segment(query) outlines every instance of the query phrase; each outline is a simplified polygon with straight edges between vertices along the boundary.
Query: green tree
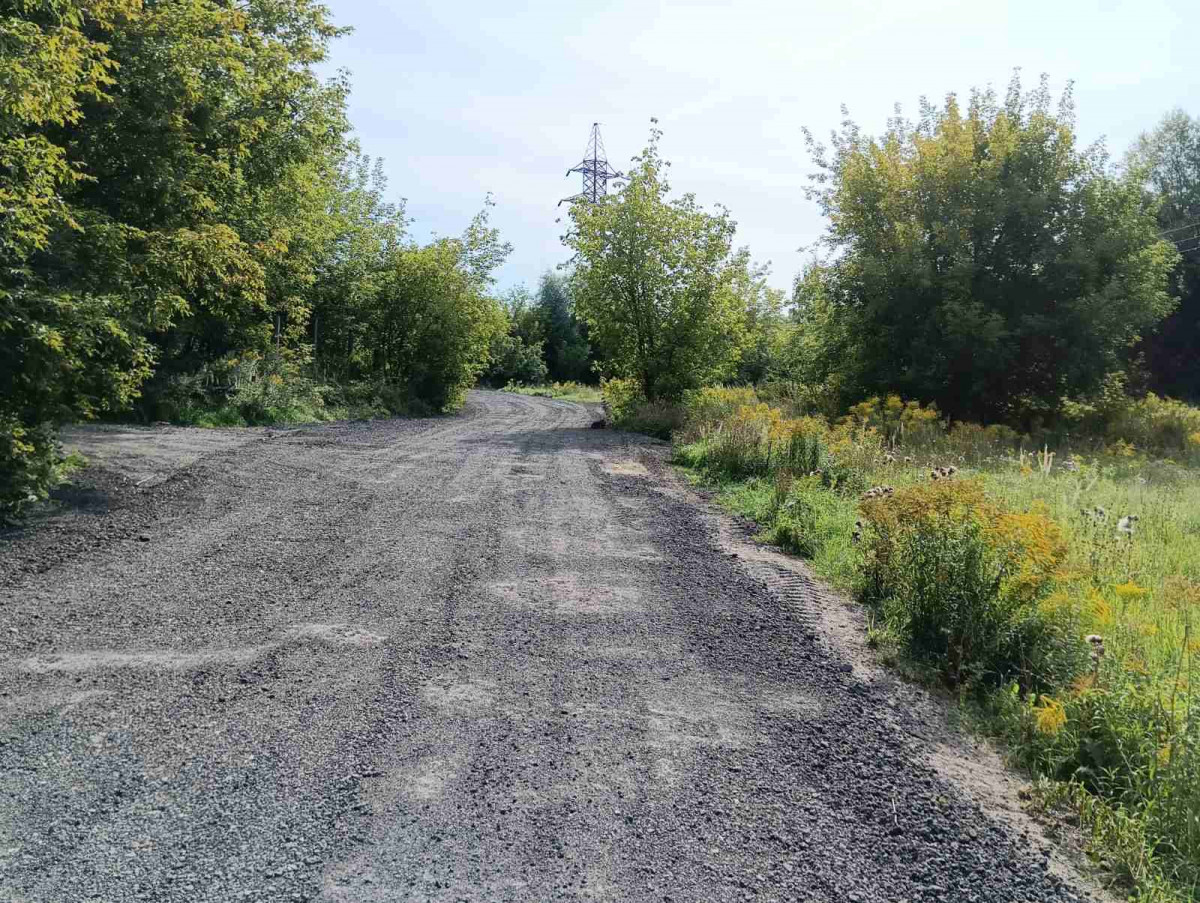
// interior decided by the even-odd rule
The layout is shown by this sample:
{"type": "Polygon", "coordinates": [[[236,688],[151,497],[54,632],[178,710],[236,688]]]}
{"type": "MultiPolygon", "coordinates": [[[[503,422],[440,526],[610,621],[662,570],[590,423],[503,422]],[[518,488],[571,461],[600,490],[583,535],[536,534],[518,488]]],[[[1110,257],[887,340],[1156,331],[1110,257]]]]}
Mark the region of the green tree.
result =
{"type": "Polygon", "coordinates": [[[330,23],[328,9],[310,0],[250,0],[236,5],[212,0],[149,1],[139,14],[102,35],[119,70],[106,99],[87,103],[83,118],[61,135],[72,156],[91,176],[67,197],[84,230],[59,242],[43,265],[48,282],[72,292],[81,278],[128,295],[132,291],[169,299],[173,315],[151,331],[158,363],[151,395],[162,394],[177,374],[191,374],[221,358],[274,349],[285,354],[307,336],[311,291],[336,235],[332,193],[346,150],[345,79],[323,80],[316,73],[331,40],[343,32],[330,23]]]}
{"type": "Polygon", "coordinates": [[[729,290],[731,244],[736,225],[723,207],[710,214],[700,207],[691,193],[668,201],[670,187],[665,177],[667,163],[658,156],[659,129],[653,128],[647,148],[635,159],[627,187],[595,204],[576,202],[569,211],[572,224],[564,240],[574,253],[572,283],[578,314],[589,325],[589,337],[602,349],[607,374],[637,379],[647,399],[678,397],[684,390],[731,374],[740,345],[743,322],[734,294],[729,290]]]}
{"type": "Polygon", "coordinates": [[[90,416],[126,404],[149,371],[151,350],[134,325],[138,299],[86,288],[78,293],[63,292],[47,282],[35,264],[51,247],[55,234],[80,230],[80,224],[64,197],[89,179],[58,134],[80,123],[86,103],[104,101],[113,85],[116,64],[98,33],[126,24],[139,8],[135,2],[74,2],[70,0],[11,0],[0,3],[0,519],[14,516],[31,501],[43,496],[59,475],[62,458],[54,438],[54,426],[65,420],[90,416]]]}
{"type": "Polygon", "coordinates": [[[549,376],[556,381],[583,381],[589,377],[591,350],[586,337],[586,325],[577,318],[570,292],[569,281],[556,273],[547,272],[541,277],[536,300],[537,312],[546,338],[545,357],[549,376]]]}
{"type": "Polygon", "coordinates": [[[783,312],[785,293],[768,285],[770,270],[769,264],[753,264],[748,249],[742,248],[735,254],[730,266],[729,290],[735,299],[744,321],[744,338],[737,365],[736,379],[739,383],[758,384],[767,379],[777,367],[780,353],[787,337],[788,325],[783,312]]]}
{"type": "Polygon", "coordinates": [[[923,101],[916,124],[897,115],[879,139],[865,135],[851,122],[833,137],[833,155],[808,137],[819,172],[812,193],[830,222],[824,244],[832,256],[821,271],[829,282],[801,328],[827,332],[808,346],[822,357],[809,368],[816,380],[837,384],[846,401],[888,390],[931,401],[955,417],[1017,419],[1054,413],[1062,397],[1091,391],[1109,374],[1124,369],[1136,339],[1171,311],[1166,278],[1177,257],[1170,245],[1158,239],[1157,227],[1136,183],[1111,177],[1101,148],[1078,149],[1069,91],[1054,111],[1045,79],[1037,90],[1025,94],[1015,76],[1003,100],[990,90],[973,92],[965,111],[952,94],[940,108],[923,101]]]}
{"type": "Polygon", "coordinates": [[[1200,400],[1200,281],[1200,194],[1200,118],[1188,116],[1183,110],[1174,110],[1151,132],[1141,135],[1127,155],[1126,165],[1131,177],[1142,182],[1158,206],[1158,223],[1166,238],[1187,249],[1172,277],[1172,292],[1179,300],[1178,308],[1141,344],[1151,376],[1151,387],[1161,394],[1200,400]]]}
{"type": "Polygon", "coordinates": [[[338,169],[335,185],[330,194],[333,235],[309,295],[313,310],[310,332],[317,375],[348,383],[371,378],[371,334],[374,310],[389,262],[404,242],[408,223],[403,205],[387,201],[387,182],[380,160],[373,160],[353,149],[338,169]]]}
{"type": "Polygon", "coordinates": [[[548,372],[544,358],[545,336],[544,328],[528,289],[519,285],[500,300],[507,326],[494,336],[489,354],[489,365],[484,377],[493,386],[504,386],[511,382],[526,385],[536,385],[545,382],[548,372]]]}
{"type": "Polygon", "coordinates": [[[364,339],[370,363],[369,376],[407,399],[440,411],[455,409],[489,363],[489,352],[497,336],[508,327],[502,306],[490,295],[494,272],[512,251],[489,221],[490,197],[482,211],[476,216],[460,238],[442,238],[423,246],[412,244],[398,246],[389,253],[370,307],[369,327],[364,339]]]}

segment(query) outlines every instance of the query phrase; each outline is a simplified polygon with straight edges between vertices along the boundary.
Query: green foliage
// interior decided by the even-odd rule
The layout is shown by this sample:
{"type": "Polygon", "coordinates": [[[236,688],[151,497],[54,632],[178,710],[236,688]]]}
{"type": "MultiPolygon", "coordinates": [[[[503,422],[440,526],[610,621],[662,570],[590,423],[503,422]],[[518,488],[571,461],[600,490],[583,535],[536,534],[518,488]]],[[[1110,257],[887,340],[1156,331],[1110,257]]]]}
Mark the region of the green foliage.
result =
{"type": "Polygon", "coordinates": [[[411,395],[440,411],[456,408],[485,367],[494,337],[505,328],[505,319],[499,305],[485,293],[489,272],[502,260],[507,248],[495,259],[486,255],[498,245],[493,231],[478,228],[487,221],[483,213],[462,240],[438,240],[424,247],[407,247],[391,255],[388,268],[382,275],[377,302],[371,311],[370,362],[372,376],[407,388],[411,395]]]}
{"type": "Polygon", "coordinates": [[[657,145],[660,134],[656,128],[630,175],[626,189],[595,204],[575,202],[570,213],[572,226],[564,240],[575,256],[571,285],[579,316],[588,323],[589,337],[605,354],[603,365],[606,375],[636,379],[647,400],[676,400],[685,391],[731,372],[741,344],[744,315],[731,288],[730,248],[735,226],[726,209],[707,214],[689,194],[670,202],[665,170],[668,164],[659,157],[657,145]]]}
{"type": "Polygon", "coordinates": [[[510,383],[525,384],[539,384],[545,381],[549,371],[543,356],[546,342],[543,324],[526,290],[520,287],[511,291],[502,302],[507,322],[505,330],[496,334],[491,343],[488,367],[484,374],[485,380],[493,386],[503,386],[510,383]]]}
{"type": "Polygon", "coordinates": [[[595,386],[571,381],[528,386],[511,383],[504,386],[504,391],[530,396],[551,398],[582,403],[600,403],[603,399],[599,388],[595,386]]]}
{"type": "Polygon", "coordinates": [[[1056,619],[1039,605],[1052,588],[1050,576],[1066,552],[1052,524],[1041,515],[1026,515],[1019,521],[994,509],[969,484],[946,481],[900,491],[895,497],[869,501],[864,506],[864,518],[870,530],[866,543],[862,586],[864,598],[882,613],[893,635],[898,636],[909,656],[937,668],[951,686],[972,685],[998,686],[1015,679],[1025,690],[1059,685],[1076,671],[1081,653],[1069,620],[1056,619]]]}
{"type": "Polygon", "coordinates": [[[64,459],[55,440],[53,430],[45,424],[29,428],[14,418],[0,413],[0,525],[15,520],[30,503],[46,498],[49,490],[58,483],[64,459]]]}
{"type": "Polygon", "coordinates": [[[843,403],[891,389],[933,402],[954,418],[981,417],[1012,421],[1055,411],[1061,397],[1091,392],[1108,373],[1126,368],[1131,344],[1172,310],[1166,279],[1178,256],[1159,236],[1136,181],[1110,177],[1100,148],[1078,150],[1069,93],[1055,112],[1046,86],[1025,94],[1015,77],[1003,100],[990,90],[973,92],[965,110],[951,94],[941,108],[924,103],[917,123],[895,117],[881,138],[868,137],[852,124],[833,136],[832,155],[809,138],[820,173],[813,195],[831,221],[825,244],[834,257],[813,270],[800,298],[803,356],[808,358],[796,378],[837,391],[843,403]]]}
{"type": "Polygon", "coordinates": [[[1086,399],[1065,401],[1063,407],[1063,423],[1077,433],[1111,442],[1123,442],[1135,448],[1186,459],[1200,455],[1200,409],[1175,400],[1161,398],[1151,393],[1138,400],[1127,395],[1125,380],[1117,374],[1086,399]]]}
{"type": "Polygon", "coordinates": [[[137,8],[133,2],[63,2],[11,3],[0,23],[0,238],[0,518],[13,518],[33,499],[42,498],[63,473],[64,461],[53,439],[51,425],[67,418],[90,416],[126,403],[148,370],[150,356],[144,338],[130,327],[137,305],[129,299],[101,291],[87,291],[78,296],[55,290],[38,272],[35,261],[50,248],[53,235],[79,228],[65,195],[86,181],[81,165],[71,159],[58,133],[79,123],[86,103],[105,99],[117,65],[96,33],[123,24],[137,8]]]}
{"type": "Polygon", "coordinates": [[[676,430],[683,426],[685,416],[682,408],[671,402],[660,400],[647,400],[638,381],[630,378],[602,380],[601,391],[608,421],[615,428],[644,434],[668,440],[676,430]]]}
{"type": "Polygon", "coordinates": [[[847,510],[842,498],[827,491],[820,476],[804,476],[794,479],[786,476],[781,480],[777,480],[773,509],[767,513],[766,523],[770,524],[769,538],[787,550],[806,558],[813,559],[822,554],[827,543],[850,534],[852,524],[847,523],[847,510]]]}
{"type": "Polygon", "coordinates": [[[750,260],[749,250],[743,247],[734,256],[730,263],[729,289],[744,317],[741,347],[735,376],[738,383],[757,385],[765,381],[772,373],[788,337],[789,327],[783,315],[784,293],[767,285],[770,270],[767,265],[753,265],[750,260]]]}
{"type": "MultiPolygon", "coordinates": [[[[1077,810],[1095,855],[1148,900],[1182,901],[1196,885],[1200,845],[1198,660],[1196,613],[1200,608],[1200,485],[1189,468],[1146,459],[1120,440],[1072,435],[1076,454],[1024,451],[1030,440],[1005,427],[956,422],[947,428],[930,409],[890,396],[862,401],[832,427],[813,417],[805,421],[819,440],[790,461],[776,450],[764,455],[761,428],[741,448],[725,451],[714,440],[732,420],[773,424],[778,436],[789,422],[784,410],[764,414],[752,390],[711,388],[687,396],[695,420],[681,430],[674,461],[717,486],[721,503],[763,525],[763,536],[811,559],[816,572],[860,596],[873,617],[867,641],[901,653],[954,687],[986,718],[984,726],[1007,737],[1013,756],[1050,782],[1047,793],[1077,810]],[[842,467],[875,488],[860,497],[824,475],[842,467]],[[823,459],[822,475],[805,474],[803,468],[823,459]],[[1097,449],[1098,457],[1078,454],[1082,445],[1097,449]],[[970,477],[943,466],[953,461],[970,477]]],[[[1168,447],[1195,410],[1153,398],[1131,403],[1120,383],[1111,386],[1113,410],[1144,409],[1134,420],[1150,442],[1168,447]]]]}
{"type": "Polygon", "coordinates": [[[543,276],[539,286],[536,301],[536,311],[545,339],[545,359],[549,378],[558,381],[580,381],[589,378],[591,367],[591,351],[586,335],[586,325],[577,318],[568,280],[556,274],[547,272],[543,276]]]}
{"type": "MultiPolygon", "coordinates": [[[[1143,184],[1152,202],[1158,209],[1158,224],[1169,240],[1180,240],[1196,235],[1200,218],[1200,117],[1192,117],[1177,108],[1169,113],[1153,131],[1141,135],[1127,155],[1126,167],[1131,178],[1143,184]]],[[[1193,247],[1176,268],[1172,281],[1172,291],[1179,301],[1177,309],[1140,346],[1150,373],[1151,388],[1160,393],[1200,401],[1200,376],[1194,363],[1200,356],[1200,253],[1193,247]]]]}
{"type": "Polygon", "coordinates": [[[615,378],[603,380],[601,384],[601,392],[608,420],[618,426],[632,417],[638,407],[646,403],[646,398],[639,383],[635,380],[615,378]]]}

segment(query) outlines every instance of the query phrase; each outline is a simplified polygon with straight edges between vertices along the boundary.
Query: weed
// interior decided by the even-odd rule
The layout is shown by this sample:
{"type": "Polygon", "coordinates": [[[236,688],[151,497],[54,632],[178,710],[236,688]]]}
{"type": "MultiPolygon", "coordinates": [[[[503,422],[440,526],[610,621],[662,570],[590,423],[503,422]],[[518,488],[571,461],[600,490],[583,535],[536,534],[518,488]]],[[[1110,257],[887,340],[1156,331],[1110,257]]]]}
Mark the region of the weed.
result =
{"type": "Polygon", "coordinates": [[[581,403],[598,403],[602,401],[602,395],[599,387],[573,381],[568,381],[537,385],[523,385],[511,382],[504,387],[503,391],[513,393],[536,397],[544,397],[581,403]]]}
{"type": "Polygon", "coordinates": [[[720,503],[763,524],[764,537],[811,559],[817,573],[858,594],[869,608],[869,642],[905,668],[918,661],[969,696],[988,729],[1004,736],[1015,759],[1042,777],[1059,805],[1069,805],[1090,835],[1095,853],[1147,901],[1191,900],[1200,886],[1200,704],[1197,700],[1200,602],[1200,481],[1184,462],[1200,463],[1200,410],[1151,396],[1137,403],[1119,398],[1099,413],[1074,410],[1076,432],[1023,436],[1006,427],[944,422],[931,410],[896,398],[870,399],[831,426],[821,418],[798,418],[786,392],[775,393],[778,404],[765,405],[747,390],[714,389],[689,396],[675,461],[719,486],[720,503]],[[1148,458],[1147,449],[1169,452],[1175,460],[1148,458]]]}

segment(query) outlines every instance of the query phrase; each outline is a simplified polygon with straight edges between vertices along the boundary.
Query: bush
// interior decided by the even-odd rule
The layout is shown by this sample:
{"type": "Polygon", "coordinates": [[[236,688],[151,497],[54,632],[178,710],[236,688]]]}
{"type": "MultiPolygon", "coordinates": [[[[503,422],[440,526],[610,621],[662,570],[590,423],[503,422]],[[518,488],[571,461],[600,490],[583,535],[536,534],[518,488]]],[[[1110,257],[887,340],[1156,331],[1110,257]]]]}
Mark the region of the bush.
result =
{"type": "Polygon", "coordinates": [[[757,404],[760,401],[752,387],[735,387],[711,386],[687,392],[684,397],[683,405],[689,427],[695,430],[702,430],[729,418],[740,408],[757,404]]]}
{"type": "Polygon", "coordinates": [[[327,408],[324,393],[330,389],[318,386],[315,382],[294,372],[270,374],[263,378],[243,384],[230,398],[230,404],[241,416],[246,423],[252,425],[291,422],[314,422],[336,419],[338,412],[327,408]]]}
{"type": "Polygon", "coordinates": [[[602,379],[601,386],[602,398],[608,420],[619,427],[623,421],[627,421],[646,400],[640,386],[636,380],[626,378],[602,379]]]}
{"type": "Polygon", "coordinates": [[[555,382],[548,384],[527,386],[515,382],[511,382],[504,386],[503,391],[537,397],[553,398],[584,403],[594,403],[602,400],[598,387],[571,380],[563,382],[555,382]]]}
{"type": "Polygon", "coordinates": [[[1104,440],[1111,444],[1122,443],[1147,451],[1187,457],[1200,457],[1200,408],[1150,393],[1141,398],[1132,398],[1127,393],[1125,375],[1115,374],[1094,394],[1084,399],[1063,400],[1063,421],[1081,435],[1104,440]]]}
{"type": "Polygon", "coordinates": [[[14,523],[30,504],[47,498],[50,490],[59,484],[77,460],[63,455],[51,425],[43,423],[31,428],[24,427],[14,418],[0,416],[0,523],[14,523]]]}
{"type": "Polygon", "coordinates": [[[1065,783],[1074,803],[1086,817],[1095,841],[1104,845],[1109,864],[1130,886],[1143,887],[1164,877],[1181,887],[1196,887],[1200,876],[1200,719],[1182,717],[1144,680],[1135,679],[1117,663],[1108,661],[1078,684],[1074,692],[1020,698],[1016,690],[1000,701],[1002,726],[1021,763],[1065,783]]]}
{"type": "Polygon", "coordinates": [[[641,433],[661,439],[669,440],[675,432],[683,426],[684,418],[682,410],[676,405],[662,400],[639,404],[632,414],[616,424],[620,429],[641,433]]]}
{"type": "Polygon", "coordinates": [[[499,333],[493,338],[489,354],[489,364],[482,377],[490,386],[502,386],[512,383],[528,385],[539,385],[545,381],[548,374],[548,368],[543,358],[542,343],[527,343],[522,336],[506,332],[499,333]]]}
{"type": "Polygon", "coordinates": [[[950,686],[969,684],[999,685],[1015,679],[1025,691],[1060,685],[1078,666],[1081,652],[1070,638],[1072,626],[1062,613],[1040,605],[1051,590],[1055,573],[1065,557],[1066,547],[1060,529],[1042,513],[1008,513],[986,499],[979,483],[944,481],[901,488],[892,496],[865,501],[861,507],[869,530],[862,569],[861,596],[880,611],[912,657],[938,668],[950,686]]]}
{"type": "Polygon", "coordinates": [[[902,444],[919,444],[943,433],[940,415],[935,405],[924,407],[916,400],[904,401],[899,395],[889,394],[884,399],[874,396],[851,407],[842,423],[876,430],[891,447],[902,444]]]}
{"type": "Polygon", "coordinates": [[[663,439],[668,439],[685,424],[684,410],[679,406],[666,401],[647,401],[637,381],[632,379],[608,379],[602,381],[601,392],[608,420],[616,428],[633,432],[637,432],[663,439]]]}

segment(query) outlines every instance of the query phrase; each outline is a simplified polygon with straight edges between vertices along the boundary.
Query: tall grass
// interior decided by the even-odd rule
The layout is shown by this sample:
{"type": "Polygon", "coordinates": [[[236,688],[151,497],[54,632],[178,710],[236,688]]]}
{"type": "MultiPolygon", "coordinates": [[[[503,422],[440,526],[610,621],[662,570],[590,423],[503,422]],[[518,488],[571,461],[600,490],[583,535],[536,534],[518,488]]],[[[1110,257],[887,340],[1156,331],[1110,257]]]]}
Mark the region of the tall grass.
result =
{"type": "Polygon", "coordinates": [[[868,604],[898,653],[955,689],[1007,741],[1015,759],[1048,781],[1049,797],[1071,804],[1091,832],[1094,853],[1148,900],[1193,900],[1200,883],[1200,479],[1196,409],[1154,398],[1135,403],[1119,414],[1107,411],[1101,435],[1077,435],[1056,450],[1045,434],[1037,442],[1003,427],[943,423],[935,411],[898,398],[870,399],[834,423],[761,401],[748,389],[715,389],[688,396],[675,459],[720,488],[723,502],[761,522],[772,539],[812,560],[817,570],[868,604]],[[1139,452],[1136,437],[1159,455],[1139,452]]]}
{"type": "Polygon", "coordinates": [[[599,403],[602,399],[600,387],[574,381],[565,382],[555,382],[542,385],[523,385],[509,382],[502,391],[536,397],[544,397],[580,403],[599,403]]]}

